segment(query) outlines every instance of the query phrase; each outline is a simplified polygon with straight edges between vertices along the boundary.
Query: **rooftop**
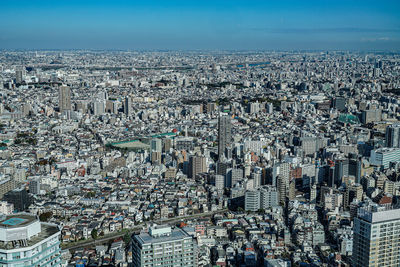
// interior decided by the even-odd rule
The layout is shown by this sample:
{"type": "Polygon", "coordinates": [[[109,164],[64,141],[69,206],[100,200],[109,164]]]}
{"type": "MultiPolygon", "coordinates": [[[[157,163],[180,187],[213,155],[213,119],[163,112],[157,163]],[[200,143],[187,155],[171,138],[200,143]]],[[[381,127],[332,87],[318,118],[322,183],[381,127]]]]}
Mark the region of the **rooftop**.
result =
{"type": "Polygon", "coordinates": [[[174,228],[173,230],[172,228],[168,235],[151,236],[149,233],[145,232],[135,236],[135,237],[140,244],[149,244],[154,243],[169,242],[179,240],[186,238],[191,238],[189,234],[188,234],[184,231],[178,228],[174,228]]]}
{"type": "Polygon", "coordinates": [[[0,228],[16,228],[26,226],[33,222],[37,220],[37,217],[32,215],[24,214],[17,214],[13,215],[9,215],[4,218],[0,221],[0,228]]]}
{"type": "Polygon", "coordinates": [[[24,240],[23,242],[1,242],[0,240],[0,249],[5,249],[5,250],[18,248],[29,247],[34,245],[55,234],[60,231],[57,225],[53,225],[42,223],[41,224],[41,231],[37,235],[32,237],[28,240],[24,240]]]}

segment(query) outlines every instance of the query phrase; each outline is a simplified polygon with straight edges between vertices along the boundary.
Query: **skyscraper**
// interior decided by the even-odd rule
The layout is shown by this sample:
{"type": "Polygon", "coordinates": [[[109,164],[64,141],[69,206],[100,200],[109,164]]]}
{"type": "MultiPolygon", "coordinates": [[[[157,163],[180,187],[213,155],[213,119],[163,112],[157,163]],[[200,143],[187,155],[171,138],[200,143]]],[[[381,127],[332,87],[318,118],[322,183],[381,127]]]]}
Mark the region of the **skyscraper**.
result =
{"type": "Polygon", "coordinates": [[[388,126],[386,129],[386,133],[385,137],[386,141],[386,147],[400,147],[400,124],[395,124],[388,126]]]}
{"type": "Polygon", "coordinates": [[[71,91],[69,87],[67,86],[61,86],[59,89],[59,108],[61,113],[66,110],[71,110],[71,91]]]}
{"type": "Polygon", "coordinates": [[[21,70],[16,70],[16,82],[17,84],[21,84],[22,83],[23,75],[23,71],[21,70]]]}
{"type": "Polygon", "coordinates": [[[354,231],[352,265],[356,267],[381,266],[399,266],[400,262],[400,244],[398,241],[398,234],[400,230],[400,209],[390,210],[383,210],[383,207],[375,206],[376,205],[358,209],[358,215],[354,219],[354,231]]]}
{"type": "Polygon", "coordinates": [[[124,105],[124,112],[126,116],[130,116],[132,113],[132,100],[128,95],[126,98],[125,96],[124,105]]]}
{"type": "Polygon", "coordinates": [[[231,127],[232,129],[231,122],[231,118],[228,116],[220,116],[218,122],[218,158],[221,159],[225,152],[226,147],[230,145],[231,141],[231,127]]]}

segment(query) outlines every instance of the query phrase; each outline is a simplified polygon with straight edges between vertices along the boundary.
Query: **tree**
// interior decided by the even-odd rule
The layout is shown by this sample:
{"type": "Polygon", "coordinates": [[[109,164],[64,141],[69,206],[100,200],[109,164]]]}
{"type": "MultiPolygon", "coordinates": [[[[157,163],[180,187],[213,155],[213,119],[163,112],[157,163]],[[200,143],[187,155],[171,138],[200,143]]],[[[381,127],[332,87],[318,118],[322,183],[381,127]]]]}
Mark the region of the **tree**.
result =
{"type": "Polygon", "coordinates": [[[95,239],[98,237],[98,233],[97,229],[93,229],[91,232],[91,236],[94,240],[95,239]]]}
{"type": "Polygon", "coordinates": [[[43,222],[47,222],[53,215],[53,214],[50,210],[49,212],[45,212],[39,215],[39,220],[43,222]]]}
{"type": "Polygon", "coordinates": [[[131,239],[131,235],[129,232],[127,233],[123,236],[124,243],[127,245],[130,243],[131,239]]]}

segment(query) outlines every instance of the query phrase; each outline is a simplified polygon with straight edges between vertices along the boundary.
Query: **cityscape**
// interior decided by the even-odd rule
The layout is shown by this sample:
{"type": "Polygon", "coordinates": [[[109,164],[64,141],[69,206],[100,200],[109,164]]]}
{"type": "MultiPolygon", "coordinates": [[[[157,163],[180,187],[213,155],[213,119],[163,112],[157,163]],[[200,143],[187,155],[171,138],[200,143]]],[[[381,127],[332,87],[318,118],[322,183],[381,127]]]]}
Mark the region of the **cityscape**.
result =
{"type": "MultiPolygon", "coordinates": [[[[348,47],[335,49],[316,43],[322,47],[279,49],[284,39],[275,42],[276,48],[248,46],[221,49],[222,41],[213,48],[197,46],[181,49],[166,41],[157,47],[121,47],[118,38],[114,47],[48,46],[36,42],[32,47],[0,29],[0,86],[0,266],[61,266],[65,267],[106,266],[132,267],[175,266],[200,267],[223,266],[241,267],[344,266],[400,266],[400,47],[397,39],[400,17],[387,11],[387,16],[395,19],[387,24],[392,30],[339,28],[347,34],[394,34],[367,42],[370,47],[357,49],[354,42],[348,47]]],[[[301,30],[305,37],[297,41],[304,44],[321,30],[301,30]]],[[[299,33],[280,26],[274,30],[291,38],[299,33]]],[[[230,3],[226,10],[236,16],[232,8],[247,10],[246,6],[230,3]]],[[[326,29],[328,42],[340,31],[326,29]]],[[[14,7],[4,5],[7,17],[14,7]]],[[[183,5],[195,14],[195,7],[183,5]]]]}

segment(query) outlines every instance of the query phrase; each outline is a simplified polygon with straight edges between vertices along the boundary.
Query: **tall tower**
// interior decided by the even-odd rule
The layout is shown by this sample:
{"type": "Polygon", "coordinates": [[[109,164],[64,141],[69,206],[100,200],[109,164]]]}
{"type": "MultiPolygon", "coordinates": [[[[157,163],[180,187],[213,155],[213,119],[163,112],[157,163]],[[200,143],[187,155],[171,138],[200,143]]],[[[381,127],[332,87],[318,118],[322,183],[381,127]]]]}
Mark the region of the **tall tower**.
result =
{"type": "Polygon", "coordinates": [[[395,124],[388,126],[386,129],[386,133],[385,137],[386,141],[386,147],[400,147],[400,124],[395,124]]]}
{"type": "Polygon", "coordinates": [[[66,110],[71,110],[71,91],[69,87],[67,86],[61,86],[59,89],[59,108],[61,113],[66,110]]]}
{"type": "Polygon", "coordinates": [[[125,96],[124,105],[124,112],[126,116],[130,116],[132,113],[132,100],[128,95],[126,98],[125,96]]]}
{"type": "Polygon", "coordinates": [[[230,117],[225,115],[226,116],[220,116],[218,120],[218,157],[220,161],[225,152],[225,148],[230,145],[231,141],[231,130],[232,128],[231,123],[231,119],[230,117]]]}
{"type": "Polygon", "coordinates": [[[16,70],[16,82],[17,84],[21,84],[22,83],[23,75],[23,71],[19,69],[20,70],[16,70]]]}
{"type": "Polygon", "coordinates": [[[382,207],[375,205],[358,209],[357,217],[354,218],[354,234],[353,245],[352,266],[358,267],[381,266],[398,266],[400,255],[400,244],[398,241],[398,233],[400,226],[400,209],[386,210],[382,207]]]}
{"type": "Polygon", "coordinates": [[[195,178],[197,174],[208,171],[207,170],[206,167],[206,158],[201,156],[193,156],[189,158],[189,177],[191,178],[195,178]]]}

